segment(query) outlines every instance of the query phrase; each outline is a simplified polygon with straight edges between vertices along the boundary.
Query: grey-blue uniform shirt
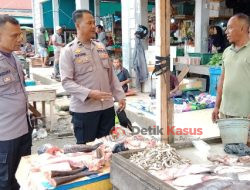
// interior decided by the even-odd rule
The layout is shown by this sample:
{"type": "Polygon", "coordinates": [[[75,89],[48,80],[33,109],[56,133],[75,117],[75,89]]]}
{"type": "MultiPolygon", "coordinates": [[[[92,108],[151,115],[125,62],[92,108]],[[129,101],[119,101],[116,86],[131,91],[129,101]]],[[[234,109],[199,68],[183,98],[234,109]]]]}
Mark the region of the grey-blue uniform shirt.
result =
{"type": "Polygon", "coordinates": [[[21,136],[28,133],[27,110],[27,96],[25,92],[24,79],[23,71],[20,62],[16,59],[12,53],[6,53],[0,52],[0,107],[1,105],[0,114],[0,141],[12,140],[21,136]]]}

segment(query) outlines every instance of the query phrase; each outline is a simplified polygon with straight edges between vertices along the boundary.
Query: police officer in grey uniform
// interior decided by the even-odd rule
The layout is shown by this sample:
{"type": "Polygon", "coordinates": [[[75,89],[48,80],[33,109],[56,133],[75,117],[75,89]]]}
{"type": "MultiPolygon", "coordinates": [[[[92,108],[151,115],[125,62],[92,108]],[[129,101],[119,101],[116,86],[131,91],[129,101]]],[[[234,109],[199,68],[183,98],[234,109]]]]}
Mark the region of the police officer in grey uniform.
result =
{"type": "Polygon", "coordinates": [[[107,53],[103,44],[93,39],[95,38],[95,20],[90,11],[86,10],[76,10],[73,14],[73,18],[77,31],[77,36],[74,41],[70,43],[61,51],[60,60],[61,78],[64,89],[71,94],[70,110],[72,113],[72,122],[74,126],[74,132],[77,140],[77,144],[83,144],[87,142],[95,140],[95,138],[100,138],[109,134],[110,130],[115,124],[114,99],[119,102],[119,106],[121,110],[125,108],[125,95],[121,85],[115,73],[107,53]]]}
{"type": "Polygon", "coordinates": [[[0,107],[1,105],[0,112],[0,190],[18,190],[19,186],[15,178],[15,174],[20,160],[22,156],[29,155],[31,152],[31,134],[29,131],[27,115],[27,97],[25,91],[23,70],[19,61],[17,60],[12,52],[20,49],[22,39],[22,33],[18,21],[14,18],[7,15],[0,15],[0,107]]]}

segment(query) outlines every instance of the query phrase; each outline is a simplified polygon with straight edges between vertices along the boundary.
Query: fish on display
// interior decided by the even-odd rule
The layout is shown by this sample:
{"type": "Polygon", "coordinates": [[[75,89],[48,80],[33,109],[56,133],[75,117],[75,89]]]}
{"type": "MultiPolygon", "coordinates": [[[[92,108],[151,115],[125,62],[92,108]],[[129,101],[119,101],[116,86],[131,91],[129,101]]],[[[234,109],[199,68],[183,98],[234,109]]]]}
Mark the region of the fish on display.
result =
{"type": "Polygon", "coordinates": [[[190,163],[190,161],[181,157],[176,151],[174,148],[173,148],[168,144],[161,144],[153,148],[147,148],[144,150],[135,154],[131,155],[131,157],[129,158],[131,162],[147,171],[150,170],[163,170],[163,169],[188,163],[190,163]]]}
{"type": "Polygon", "coordinates": [[[250,181],[244,180],[245,181],[233,180],[222,180],[214,179],[216,180],[212,180],[200,183],[186,189],[187,190],[210,190],[208,189],[215,190],[249,190],[250,188],[250,181]]]}
{"type": "Polygon", "coordinates": [[[79,144],[81,145],[65,145],[63,149],[64,153],[65,154],[69,153],[84,152],[92,152],[92,151],[97,149],[99,146],[103,144],[104,143],[99,143],[92,146],[92,145],[79,144]]]}

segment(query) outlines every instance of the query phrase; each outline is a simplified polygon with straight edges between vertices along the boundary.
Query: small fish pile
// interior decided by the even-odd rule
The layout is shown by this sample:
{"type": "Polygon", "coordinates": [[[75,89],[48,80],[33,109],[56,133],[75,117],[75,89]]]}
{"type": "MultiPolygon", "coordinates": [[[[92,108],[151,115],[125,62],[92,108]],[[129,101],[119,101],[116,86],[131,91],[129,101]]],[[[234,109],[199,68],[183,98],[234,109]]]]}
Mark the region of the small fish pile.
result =
{"type": "Polygon", "coordinates": [[[183,158],[177,153],[175,149],[170,146],[169,144],[164,144],[164,143],[159,145],[154,148],[147,148],[144,150],[135,154],[131,155],[130,160],[131,162],[147,171],[154,170],[159,171],[157,170],[161,170],[174,166],[176,166],[188,163],[190,163],[190,161],[183,158]]]}

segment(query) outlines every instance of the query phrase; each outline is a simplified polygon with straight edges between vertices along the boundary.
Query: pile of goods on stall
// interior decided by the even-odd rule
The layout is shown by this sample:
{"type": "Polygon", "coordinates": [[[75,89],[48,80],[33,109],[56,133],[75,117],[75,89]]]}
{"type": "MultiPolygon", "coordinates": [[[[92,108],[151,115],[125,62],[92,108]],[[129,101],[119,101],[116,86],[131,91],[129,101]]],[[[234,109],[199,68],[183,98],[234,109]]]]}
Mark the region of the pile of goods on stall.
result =
{"type": "MultiPolygon", "coordinates": [[[[182,97],[173,97],[175,113],[176,112],[185,112],[204,109],[210,108],[213,108],[215,104],[216,98],[215,96],[211,96],[210,94],[206,93],[194,93],[186,92],[182,95],[182,97]]],[[[154,115],[156,112],[156,100],[153,99],[148,101],[142,100],[138,100],[128,103],[128,105],[140,111],[146,112],[154,115]]]]}
{"type": "Polygon", "coordinates": [[[154,149],[147,148],[142,151],[132,154],[129,159],[132,163],[141,168],[145,170],[154,176],[162,180],[168,184],[177,188],[203,189],[205,189],[212,185],[221,189],[226,188],[235,189],[230,187],[240,186],[245,187],[250,184],[250,156],[244,156],[240,157],[228,155],[221,156],[217,155],[210,156],[207,158],[212,164],[193,164],[189,161],[179,155],[174,148],[167,144],[159,144],[154,147],[154,149]]]}
{"type": "Polygon", "coordinates": [[[212,96],[207,93],[200,93],[200,94],[196,96],[192,96],[192,95],[180,98],[174,98],[175,110],[177,112],[185,112],[204,109],[211,108],[213,108],[215,104],[216,98],[215,96],[212,96]]]}
{"type": "Polygon", "coordinates": [[[139,135],[132,136],[127,130],[118,126],[116,129],[120,132],[115,135],[112,134],[108,136],[101,138],[87,144],[77,145],[66,145],[61,148],[54,146],[50,144],[46,144],[38,149],[38,154],[36,158],[30,161],[31,166],[29,172],[31,177],[28,182],[30,187],[34,187],[36,182],[34,178],[38,173],[43,177],[44,181],[48,182],[51,186],[56,187],[60,185],[82,177],[95,175],[101,173],[104,168],[109,168],[112,153],[115,153],[132,149],[139,149],[147,147],[153,147],[156,145],[156,141],[152,139],[149,139],[143,136],[139,135]]]}

